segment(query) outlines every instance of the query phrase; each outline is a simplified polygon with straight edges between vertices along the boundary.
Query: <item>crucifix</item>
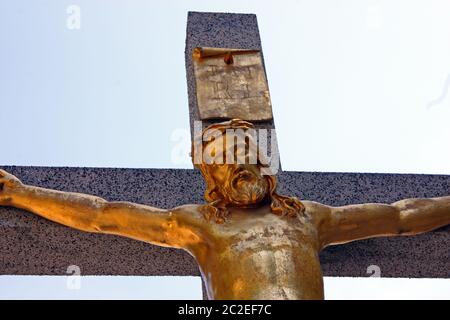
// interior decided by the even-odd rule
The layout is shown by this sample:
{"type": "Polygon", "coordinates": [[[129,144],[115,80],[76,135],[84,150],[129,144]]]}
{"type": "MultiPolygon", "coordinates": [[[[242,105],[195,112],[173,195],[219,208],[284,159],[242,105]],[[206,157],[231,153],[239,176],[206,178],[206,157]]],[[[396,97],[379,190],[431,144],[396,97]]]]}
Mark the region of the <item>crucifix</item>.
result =
{"type": "MultiPolygon", "coordinates": [[[[256,163],[195,162],[206,182],[205,203],[189,204],[163,209],[153,206],[121,201],[108,201],[100,197],[79,193],[56,191],[23,183],[13,175],[5,171],[0,171],[0,205],[24,209],[58,223],[83,231],[118,235],[163,247],[183,249],[191,254],[199,265],[209,299],[322,299],[324,295],[319,254],[325,247],[368,238],[419,234],[445,226],[450,223],[450,200],[448,189],[440,191],[448,193],[438,197],[418,197],[385,203],[374,202],[361,204],[329,205],[282,195],[277,190],[276,176],[260,174],[264,160],[258,158],[256,163]]],[[[258,121],[257,127],[273,128],[270,100],[264,77],[259,77],[264,70],[259,48],[251,48],[251,44],[222,47],[210,46],[207,39],[193,48],[187,44],[187,56],[190,60],[192,76],[196,77],[196,96],[190,95],[190,102],[207,125],[200,138],[201,146],[214,150],[212,157],[223,156],[228,152],[239,153],[239,149],[227,150],[228,139],[227,130],[238,129],[245,131],[253,129],[253,121],[258,121]],[[222,122],[214,119],[233,117],[236,111],[244,120],[234,119],[222,122]],[[238,84],[233,84],[233,78],[223,81],[223,77],[231,76],[244,77],[238,84]],[[203,138],[213,132],[220,133],[210,140],[203,138]],[[244,100],[246,105],[244,113],[237,102],[244,100]],[[214,77],[220,78],[212,85],[214,77]],[[255,78],[260,80],[250,83],[255,78]]],[[[210,14],[219,23],[225,24],[224,29],[234,30],[226,24],[235,19],[252,18],[210,14]]],[[[194,13],[189,16],[193,24],[208,16],[194,13]]],[[[225,32],[222,36],[232,38],[242,36],[225,32]]],[[[246,160],[245,150],[253,143],[250,137],[245,144],[244,155],[246,160]]],[[[193,148],[193,158],[197,151],[193,148]]],[[[191,104],[191,116],[194,111],[191,104]]]]}

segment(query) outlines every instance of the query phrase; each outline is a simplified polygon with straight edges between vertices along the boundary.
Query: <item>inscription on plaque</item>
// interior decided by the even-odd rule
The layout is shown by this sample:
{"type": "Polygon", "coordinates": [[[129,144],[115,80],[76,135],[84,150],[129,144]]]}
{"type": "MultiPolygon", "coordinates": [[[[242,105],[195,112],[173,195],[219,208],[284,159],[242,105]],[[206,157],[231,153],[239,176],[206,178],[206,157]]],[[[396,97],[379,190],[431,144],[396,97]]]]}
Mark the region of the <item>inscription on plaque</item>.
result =
{"type": "Polygon", "coordinates": [[[269,91],[260,51],[222,48],[196,48],[193,53],[193,61],[197,93],[197,104],[201,120],[212,119],[229,119],[238,118],[250,121],[265,121],[273,119],[269,91]]]}

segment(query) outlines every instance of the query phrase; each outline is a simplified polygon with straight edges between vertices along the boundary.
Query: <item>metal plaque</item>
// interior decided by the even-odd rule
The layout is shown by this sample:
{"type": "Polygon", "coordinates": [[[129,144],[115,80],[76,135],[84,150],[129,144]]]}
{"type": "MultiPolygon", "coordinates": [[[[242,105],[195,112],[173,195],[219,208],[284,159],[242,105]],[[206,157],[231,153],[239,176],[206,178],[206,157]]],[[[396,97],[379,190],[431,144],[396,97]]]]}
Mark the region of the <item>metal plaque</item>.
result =
{"type": "Polygon", "coordinates": [[[201,120],[212,119],[230,119],[237,118],[249,121],[266,121],[272,119],[272,113],[270,96],[260,50],[249,50],[222,48],[195,48],[193,54],[193,61],[196,83],[197,103],[201,120]]]}

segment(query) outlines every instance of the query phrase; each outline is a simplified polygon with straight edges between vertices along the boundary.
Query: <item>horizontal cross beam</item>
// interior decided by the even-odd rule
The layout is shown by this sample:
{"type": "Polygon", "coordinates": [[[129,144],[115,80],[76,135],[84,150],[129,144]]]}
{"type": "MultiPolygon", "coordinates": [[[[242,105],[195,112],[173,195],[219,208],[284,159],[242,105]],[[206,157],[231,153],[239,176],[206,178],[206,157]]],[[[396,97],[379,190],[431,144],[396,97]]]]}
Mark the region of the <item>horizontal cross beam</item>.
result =
{"type": "MultiPolygon", "coordinates": [[[[198,267],[190,255],[180,250],[164,248],[117,236],[81,232],[62,226],[21,210],[8,207],[0,207],[0,274],[17,275],[65,275],[69,265],[79,266],[83,275],[169,275],[176,276],[199,275],[198,267]]],[[[1,167],[18,177],[27,184],[66,191],[88,193],[113,201],[131,201],[163,208],[170,208],[189,203],[201,203],[204,189],[203,179],[199,173],[193,170],[152,169],[61,168],[39,167],[1,167]]],[[[383,277],[450,278],[450,252],[447,247],[450,242],[450,226],[430,233],[416,236],[362,240],[344,245],[328,248],[320,254],[324,276],[367,276],[367,268],[371,265],[379,266],[383,277]]],[[[448,195],[450,188],[450,176],[438,175],[428,175],[280,172],[279,177],[280,192],[331,205],[342,205],[354,203],[378,202],[389,203],[405,198],[418,197],[430,197],[448,195]]]]}

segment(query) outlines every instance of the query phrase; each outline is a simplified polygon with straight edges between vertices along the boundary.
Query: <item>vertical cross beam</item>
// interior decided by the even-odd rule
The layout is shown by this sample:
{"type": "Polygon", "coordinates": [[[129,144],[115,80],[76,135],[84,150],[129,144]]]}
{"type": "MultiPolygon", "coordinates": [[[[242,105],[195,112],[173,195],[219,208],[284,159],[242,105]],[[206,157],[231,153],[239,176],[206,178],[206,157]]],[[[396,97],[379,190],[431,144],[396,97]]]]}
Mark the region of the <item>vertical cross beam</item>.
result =
{"type": "MultiPolygon", "coordinates": [[[[193,53],[195,49],[200,47],[219,48],[240,49],[259,52],[262,59],[262,67],[265,74],[264,59],[262,53],[262,49],[256,15],[250,14],[216,13],[196,12],[189,12],[187,22],[185,56],[189,105],[191,137],[194,138],[194,121],[201,121],[197,97],[196,78],[194,68],[193,53]]],[[[275,128],[273,117],[271,119],[255,122],[251,121],[257,129],[268,129],[268,143],[267,147],[270,154],[271,146],[271,141],[276,144],[276,140],[271,140],[271,130],[275,128]]],[[[222,120],[202,120],[203,128],[211,124],[222,120]]]]}

